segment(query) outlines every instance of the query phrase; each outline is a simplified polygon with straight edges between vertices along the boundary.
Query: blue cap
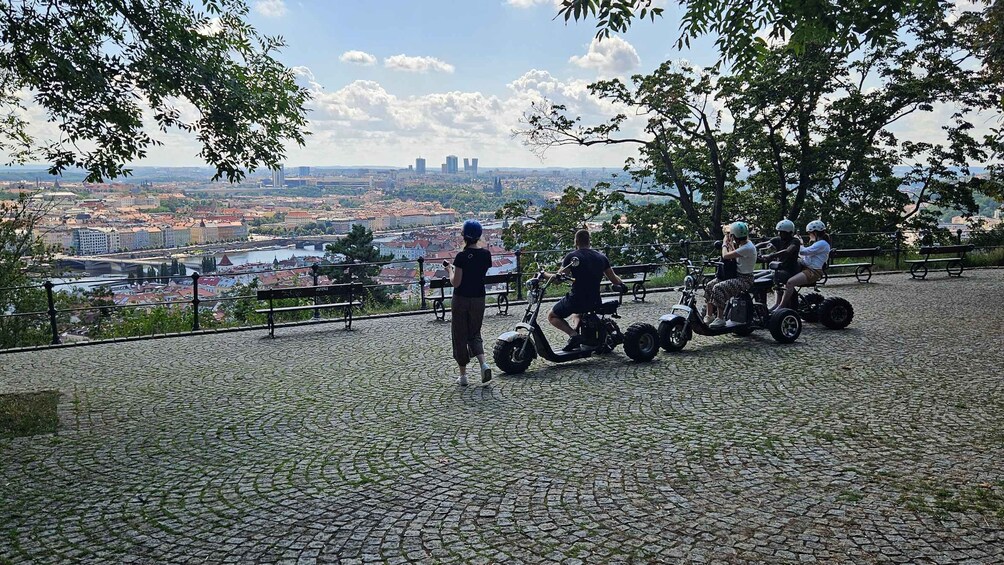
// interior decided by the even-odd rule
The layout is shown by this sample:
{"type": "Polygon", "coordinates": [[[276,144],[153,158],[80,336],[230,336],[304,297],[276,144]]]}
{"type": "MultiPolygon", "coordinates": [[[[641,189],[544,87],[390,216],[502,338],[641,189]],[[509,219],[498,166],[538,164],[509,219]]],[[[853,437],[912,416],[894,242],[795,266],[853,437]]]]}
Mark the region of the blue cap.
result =
{"type": "Polygon", "coordinates": [[[474,239],[479,239],[482,234],[482,225],[476,220],[471,219],[466,221],[463,225],[462,231],[462,235],[467,238],[474,239]]]}

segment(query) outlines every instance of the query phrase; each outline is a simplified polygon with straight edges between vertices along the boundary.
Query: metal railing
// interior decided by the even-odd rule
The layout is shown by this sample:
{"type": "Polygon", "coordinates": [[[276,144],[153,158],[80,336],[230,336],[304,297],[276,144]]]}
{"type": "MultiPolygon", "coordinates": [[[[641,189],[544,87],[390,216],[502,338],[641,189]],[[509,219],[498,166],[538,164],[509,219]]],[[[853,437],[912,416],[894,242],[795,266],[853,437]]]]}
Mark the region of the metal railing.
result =
{"type": "MultiPolygon", "coordinates": [[[[429,312],[426,289],[438,266],[429,273],[426,257],[377,262],[317,264],[281,269],[234,270],[186,275],[144,276],[131,279],[118,277],[88,281],[96,286],[140,285],[167,281],[165,288],[173,281],[180,287],[190,286],[189,299],[172,299],[122,304],[107,303],[89,304],[85,296],[77,296],[80,303],[58,308],[59,287],[78,284],[74,281],[53,282],[49,279],[34,285],[0,288],[0,296],[14,295],[19,292],[44,291],[45,309],[18,311],[10,304],[0,304],[0,336],[16,320],[35,317],[45,319],[33,327],[34,343],[0,343],[3,349],[62,344],[60,317],[98,310],[100,317],[112,318],[112,313],[131,309],[172,308],[188,309],[190,318],[184,329],[168,333],[189,334],[210,331],[265,328],[264,324],[231,325],[235,320],[214,323],[213,328],[203,328],[205,315],[218,309],[220,304],[244,300],[257,304],[255,294],[200,296],[200,280],[212,277],[260,282],[268,274],[294,273],[293,277],[298,283],[302,276],[308,276],[313,287],[322,284],[322,276],[331,275],[342,269],[342,279],[357,281],[370,278],[360,275],[366,271],[397,265],[416,272],[412,281],[387,283],[371,282],[364,285],[368,297],[380,287],[386,292],[398,289],[418,291],[411,304],[399,304],[396,309],[367,306],[365,310],[379,317],[429,312]],[[43,344],[40,335],[48,336],[43,344]]],[[[641,245],[600,246],[595,248],[611,256],[613,265],[641,262],[659,264],[660,268],[656,276],[665,278],[670,269],[679,265],[679,259],[706,256],[716,253],[713,240],[682,240],[674,243],[656,243],[641,245]]],[[[831,234],[833,248],[882,247],[877,257],[886,258],[892,269],[877,265],[876,271],[899,271],[904,259],[915,256],[920,245],[938,243],[932,233],[898,232],[864,232],[831,234]]],[[[513,258],[513,268],[503,272],[515,274],[515,284],[510,286],[518,301],[523,301],[523,283],[541,266],[553,268],[570,249],[529,250],[519,249],[494,256],[513,258]]],[[[1004,246],[981,246],[976,249],[975,254],[1004,250],[1004,246]]],[[[62,329],[69,331],[86,328],[64,321],[62,329]]],[[[962,233],[956,233],[947,244],[962,241],[962,233]]],[[[314,310],[311,322],[322,321],[319,310],[314,310]]],[[[672,284],[661,287],[653,287],[653,291],[672,289],[672,284]]],[[[142,334],[148,337],[161,334],[142,334]]],[[[308,323],[301,320],[290,323],[308,323]]],[[[835,279],[843,275],[830,275],[835,279]]]]}

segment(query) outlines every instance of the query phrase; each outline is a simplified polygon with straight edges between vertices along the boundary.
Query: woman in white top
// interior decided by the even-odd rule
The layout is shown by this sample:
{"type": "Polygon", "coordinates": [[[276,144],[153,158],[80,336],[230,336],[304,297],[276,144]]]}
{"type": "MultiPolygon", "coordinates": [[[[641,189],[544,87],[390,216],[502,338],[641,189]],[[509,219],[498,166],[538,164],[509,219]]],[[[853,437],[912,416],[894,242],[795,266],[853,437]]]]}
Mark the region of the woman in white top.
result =
{"type": "Polygon", "coordinates": [[[789,304],[797,286],[809,286],[814,285],[823,277],[823,269],[828,259],[831,247],[830,238],[826,231],[825,224],[819,220],[815,220],[808,223],[806,227],[809,237],[809,246],[800,246],[799,255],[799,263],[802,267],[801,272],[793,276],[787,281],[784,294],[780,305],[784,307],[795,308],[796,305],[789,304]]]}
{"type": "Polygon", "coordinates": [[[730,298],[745,292],[751,288],[753,283],[753,274],[756,264],[757,253],[756,248],[748,238],[748,226],[742,222],[734,222],[729,226],[722,248],[722,260],[735,260],[737,264],[737,277],[722,281],[713,280],[707,289],[707,320],[711,320],[708,327],[717,328],[725,326],[726,322],[723,318],[725,306],[730,298]]]}

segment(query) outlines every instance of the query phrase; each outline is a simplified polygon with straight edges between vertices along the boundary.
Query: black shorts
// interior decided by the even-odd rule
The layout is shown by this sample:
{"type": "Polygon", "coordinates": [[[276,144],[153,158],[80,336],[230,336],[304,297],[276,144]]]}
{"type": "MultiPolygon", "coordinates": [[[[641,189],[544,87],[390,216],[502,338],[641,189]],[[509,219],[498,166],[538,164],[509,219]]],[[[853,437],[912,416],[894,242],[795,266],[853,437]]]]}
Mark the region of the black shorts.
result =
{"type": "Polygon", "coordinates": [[[567,294],[553,306],[551,311],[556,315],[562,318],[567,318],[572,314],[589,312],[596,309],[598,305],[589,305],[587,302],[571,298],[567,294]]]}

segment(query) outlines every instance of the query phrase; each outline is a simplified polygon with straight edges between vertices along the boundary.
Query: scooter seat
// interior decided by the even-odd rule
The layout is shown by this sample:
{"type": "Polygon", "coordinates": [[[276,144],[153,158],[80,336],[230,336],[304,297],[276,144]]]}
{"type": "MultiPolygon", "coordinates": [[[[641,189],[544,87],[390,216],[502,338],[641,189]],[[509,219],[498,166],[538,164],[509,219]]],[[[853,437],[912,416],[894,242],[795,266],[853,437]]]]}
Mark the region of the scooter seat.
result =
{"type": "Polygon", "coordinates": [[[616,313],[618,308],[620,305],[620,301],[617,299],[605,299],[596,311],[599,314],[604,315],[608,315],[616,313]]]}
{"type": "Polygon", "coordinates": [[[768,289],[773,287],[774,282],[772,276],[763,276],[765,277],[758,278],[754,280],[753,287],[759,289],[765,288],[768,289]]]}

